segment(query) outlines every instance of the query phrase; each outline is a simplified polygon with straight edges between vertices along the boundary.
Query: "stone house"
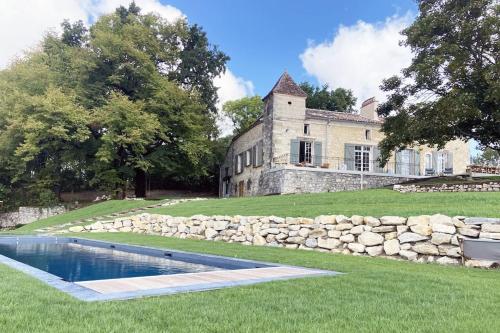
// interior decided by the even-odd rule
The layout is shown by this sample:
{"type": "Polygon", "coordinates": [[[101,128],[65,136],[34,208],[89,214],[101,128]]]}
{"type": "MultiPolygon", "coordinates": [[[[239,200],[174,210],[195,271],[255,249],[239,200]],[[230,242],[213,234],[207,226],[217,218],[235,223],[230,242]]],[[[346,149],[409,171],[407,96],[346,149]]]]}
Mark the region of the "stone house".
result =
{"type": "Polygon", "coordinates": [[[272,89],[263,99],[265,107],[261,116],[249,129],[233,138],[221,168],[219,193],[221,197],[336,191],[378,187],[394,184],[412,179],[435,175],[465,174],[469,159],[469,148],[467,142],[455,141],[448,142],[443,150],[437,150],[423,145],[395,152],[387,165],[382,168],[378,165],[379,150],[377,146],[384,136],[380,129],[382,122],[376,113],[377,101],[371,98],[363,102],[359,114],[320,110],[306,108],[306,95],[285,71],[272,89]]]}

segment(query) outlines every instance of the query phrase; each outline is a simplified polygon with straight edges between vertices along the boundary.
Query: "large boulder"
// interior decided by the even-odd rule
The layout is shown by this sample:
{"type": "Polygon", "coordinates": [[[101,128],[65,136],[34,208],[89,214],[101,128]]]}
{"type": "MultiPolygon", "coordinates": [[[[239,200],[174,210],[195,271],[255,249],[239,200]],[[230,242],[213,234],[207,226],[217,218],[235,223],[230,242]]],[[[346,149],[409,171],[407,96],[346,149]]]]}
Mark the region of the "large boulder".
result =
{"type": "Polygon", "coordinates": [[[265,238],[259,235],[255,235],[253,238],[253,244],[255,245],[259,245],[261,246],[266,244],[267,242],[265,238]]]}
{"type": "MultiPolygon", "coordinates": [[[[208,239],[212,239],[219,234],[218,233],[218,232],[212,228],[207,228],[205,231],[205,238],[208,239]]],[[[260,245],[259,243],[258,245],[260,245]]]]}
{"type": "Polygon", "coordinates": [[[340,236],[340,238],[339,238],[341,242],[347,243],[351,243],[355,241],[355,239],[354,235],[350,234],[345,234],[347,235],[340,236]]]}
{"type": "Polygon", "coordinates": [[[444,265],[459,265],[460,263],[461,262],[457,259],[448,257],[444,256],[446,257],[442,257],[436,260],[437,263],[444,265]]]}
{"type": "Polygon", "coordinates": [[[365,250],[370,256],[378,256],[382,254],[384,250],[384,247],[379,245],[380,246],[376,246],[366,247],[365,250]]]}
{"type": "Polygon", "coordinates": [[[409,226],[420,225],[429,225],[430,217],[431,216],[425,215],[422,215],[418,216],[413,216],[409,217],[406,224],[409,226]]]}
{"type": "Polygon", "coordinates": [[[315,224],[336,224],[336,216],[332,215],[322,215],[317,217],[316,217],[314,221],[315,224]]]}
{"type": "Polygon", "coordinates": [[[311,248],[316,248],[318,246],[318,242],[316,238],[307,238],[305,242],[305,246],[311,248]]]}
{"type": "Polygon", "coordinates": [[[379,219],[370,216],[366,216],[365,218],[364,216],[364,223],[368,226],[375,227],[380,225],[381,223],[379,219]]]}
{"type": "Polygon", "coordinates": [[[470,237],[474,237],[474,238],[479,236],[479,231],[475,229],[465,227],[463,228],[458,228],[458,233],[462,235],[470,237]]]}
{"type": "Polygon", "coordinates": [[[327,233],[325,229],[320,228],[316,228],[309,232],[309,237],[314,238],[322,237],[327,235],[327,233]]]}
{"type": "Polygon", "coordinates": [[[384,247],[384,252],[388,255],[394,255],[399,253],[400,251],[400,244],[398,239],[392,239],[384,242],[383,249],[384,247]]]}
{"type": "Polygon", "coordinates": [[[74,226],[69,228],[69,232],[75,233],[82,232],[85,230],[83,226],[74,226]]]}
{"type": "Polygon", "coordinates": [[[438,233],[434,232],[436,233],[432,233],[431,243],[438,245],[445,244],[449,244],[451,241],[452,235],[443,233],[438,233]]]}
{"type": "Polygon", "coordinates": [[[354,226],[352,229],[351,228],[349,232],[354,235],[358,235],[362,233],[364,230],[364,226],[362,225],[358,225],[354,226]]]}
{"type": "Polygon", "coordinates": [[[416,252],[408,250],[401,250],[399,253],[399,255],[403,258],[407,260],[414,261],[416,261],[418,256],[418,255],[416,252]]]}
{"type": "Polygon", "coordinates": [[[298,236],[300,237],[288,237],[286,240],[287,243],[296,244],[304,244],[306,238],[298,236]]]}
{"type": "Polygon", "coordinates": [[[406,232],[398,236],[398,240],[399,240],[401,244],[406,243],[416,242],[426,240],[430,237],[425,236],[415,233],[410,232],[406,232]]]}
{"type": "Polygon", "coordinates": [[[349,230],[353,227],[353,224],[349,223],[341,223],[337,224],[335,229],[340,231],[349,230]]]}
{"type": "Polygon", "coordinates": [[[495,224],[485,223],[487,224],[482,224],[481,229],[482,232],[495,233],[500,233],[500,224],[495,224]]]}
{"type": "Polygon", "coordinates": [[[410,227],[411,231],[414,233],[425,236],[430,236],[432,233],[432,227],[426,224],[416,224],[411,226],[410,227]]]}
{"type": "Polygon", "coordinates": [[[397,226],[389,225],[381,225],[383,226],[373,227],[371,231],[373,232],[380,233],[392,232],[397,230],[396,227],[397,226]]]}
{"type": "Polygon", "coordinates": [[[368,231],[362,233],[362,234],[358,236],[358,242],[366,246],[372,246],[379,245],[383,244],[384,240],[384,237],[376,233],[368,231]]]}
{"type": "Polygon", "coordinates": [[[442,224],[454,226],[454,224],[452,218],[448,216],[440,214],[436,214],[429,217],[429,224],[431,225],[438,224],[442,224]]]}
{"type": "Polygon", "coordinates": [[[434,232],[450,234],[455,234],[456,230],[455,226],[454,225],[438,224],[433,224],[432,227],[432,231],[434,232]]]}
{"type": "Polygon", "coordinates": [[[431,255],[439,255],[439,252],[437,246],[433,244],[427,243],[419,243],[412,246],[412,250],[415,252],[422,254],[431,255]]]}
{"type": "Polygon", "coordinates": [[[353,215],[351,218],[352,223],[355,225],[362,225],[364,220],[364,217],[362,216],[357,215],[353,215]]]}
{"type": "Polygon", "coordinates": [[[356,253],[363,253],[365,250],[365,245],[358,243],[349,243],[347,246],[348,249],[356,253]]]}
{"type": "Polygon", "coordinates": [[[500,240],[500,233],[496,233],[480,232],[479,237],[482,238],[492,239],[496,240],[500,240]]]}

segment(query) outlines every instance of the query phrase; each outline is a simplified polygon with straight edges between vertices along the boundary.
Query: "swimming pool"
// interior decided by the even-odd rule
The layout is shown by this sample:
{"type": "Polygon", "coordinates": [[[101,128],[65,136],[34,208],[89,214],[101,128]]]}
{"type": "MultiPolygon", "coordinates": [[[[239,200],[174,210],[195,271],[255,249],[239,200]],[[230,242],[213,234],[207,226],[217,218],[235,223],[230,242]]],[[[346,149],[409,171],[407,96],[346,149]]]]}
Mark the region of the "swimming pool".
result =
{"type": "Polygon", "coordinates": [[[217,256],[137,246],[76,238],[44,237],[24,236],[26,237],[0,237],[0,262],[29,274],[60,290],[64,291],[79,299],[87,301],[135,298],[143,296],[170,294],[181,292],[198,291],[277,280],[310,276],[335,275],[336,272],[317,270],[217,256]]]}

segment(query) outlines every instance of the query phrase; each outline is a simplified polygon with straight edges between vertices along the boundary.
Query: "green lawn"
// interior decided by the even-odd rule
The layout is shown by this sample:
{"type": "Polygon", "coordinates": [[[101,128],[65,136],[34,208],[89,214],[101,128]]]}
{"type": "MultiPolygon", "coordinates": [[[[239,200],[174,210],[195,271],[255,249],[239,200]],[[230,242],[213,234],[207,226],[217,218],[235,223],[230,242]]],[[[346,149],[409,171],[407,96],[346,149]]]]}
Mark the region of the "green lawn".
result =
{"type": "Polygon", "coordinates": [[[393,261],[389,259],[348,256],[297,250],[248,246],[216,242],[196,241],[132,234],[87,234],[86,237],[160,247],[193,251],[340,271],[348,274],[335,277],[309,278],[277,282],[205,292],[101,303],[86,303],[78,301],[24,274],[0,265],[0,327],[3,332],[221,332],[497,332],[500,325],[498,306],[500,302],[500,272],[393,261]]]}
{"type": "Polygon", "coordinates": [[[129,209],[144,207],[150,205],[160,202],[160,200],[109,200],[88,206],[59,215],[53,216],[22,227],[14,231],[14,233],[30,233],[37,229],[57,225],[79,220],[125,211],[129,209]]]}
{"type": "Polygon", "coordinates": [[[489,217],[500,217],[500,192],[480,193],[401,193],[386,189],[360,191],[276,196],[221,199],[185,203],[169,207],[154,209],[150,212],[180,216],[190,216],[195,214],[216,215],[269,215],[314,217],[322,214],[367,215],[377,216],[392,215],[408,216],[422,214],[432,214],[439,213],[454,216],[459,215],[489,217]]]}

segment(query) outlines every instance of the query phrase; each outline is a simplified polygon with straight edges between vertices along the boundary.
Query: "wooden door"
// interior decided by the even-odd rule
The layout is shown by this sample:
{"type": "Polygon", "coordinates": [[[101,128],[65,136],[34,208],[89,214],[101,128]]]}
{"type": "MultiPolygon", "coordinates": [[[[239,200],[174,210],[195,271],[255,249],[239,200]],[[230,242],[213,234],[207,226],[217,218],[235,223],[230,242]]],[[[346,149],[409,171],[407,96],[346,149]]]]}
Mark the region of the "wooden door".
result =
{"type": "Polygon", "coordinates": [[[240,181],[238,187],[238,195],[239,197],[243,197],[244,195],[244,181],[240,181]]]}

